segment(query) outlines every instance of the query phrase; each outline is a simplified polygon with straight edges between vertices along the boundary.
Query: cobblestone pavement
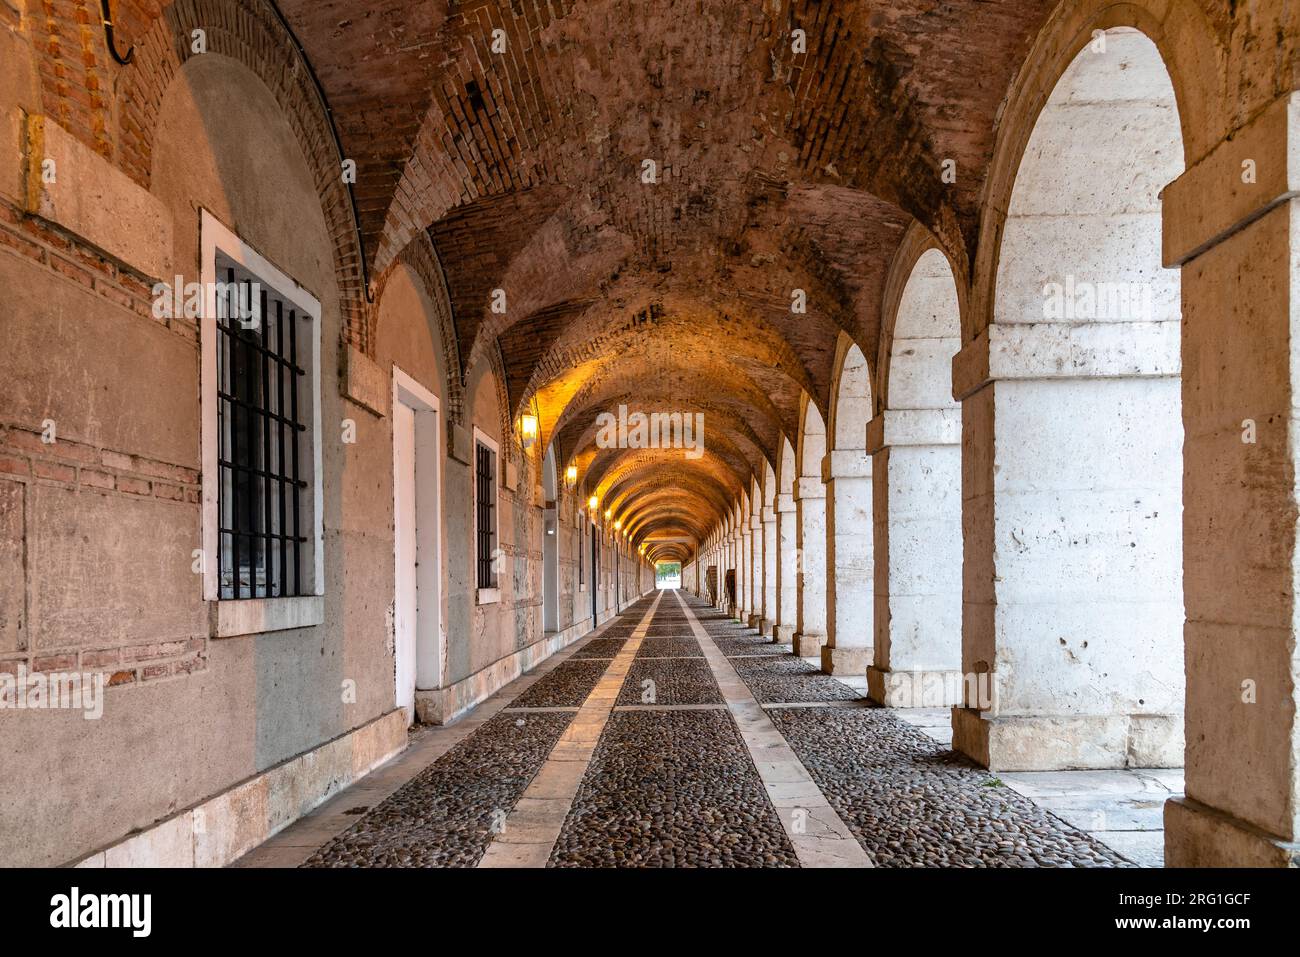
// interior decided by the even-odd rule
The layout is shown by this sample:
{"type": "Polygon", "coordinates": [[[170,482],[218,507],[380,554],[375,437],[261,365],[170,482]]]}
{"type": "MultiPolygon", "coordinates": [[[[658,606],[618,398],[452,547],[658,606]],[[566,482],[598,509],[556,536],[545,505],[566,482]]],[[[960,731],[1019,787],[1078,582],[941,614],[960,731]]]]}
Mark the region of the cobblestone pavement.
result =
{"type": "Polygon", "coordinates": [[[630,711],[613,713],[551,856],[551,867],[606,866],[707,866],[792,867],[799,863],[730,715],[722,711],[630,711]]]}
{"type": "Polygon", "coordinates": [[[960,867],[1055,866],[1123,866],[1127,861],[1083,832],[1071,828],[990,775],[882,709],[770,709],[769,714],[828,799],[878,866],[956,866],[960,867]]]}
{"type": "Polygon", "coordinates": [[[500,829],[506,812],[513,807],[571,720],[572,713],[520,714],[505,713],[498,715],[361,818],[354,826],[317,851],[303,867],[472,867],[484,853],[495,831],[500,829]]]}
{"type": "Polygon", "coordinates": [[[617,705],[653,704],[658,705],[674,705],[722,703],[720,692],[708,666],[702,658],[661,658],[643,659],[637,658],[634,662],[619,694],[617,705]]]}
{"type": "Polygon", "coordinates": [[[740,677],[744,680],[757,700],[763,703],[815,702],[853,700],[859,697],[858,692],[820,671],[817,667],[791,655],[787,657],[732,657],[731,661],[740,677]]]}
{"type": "Polygon", "coordinates": [[[452,748],[316,850],[303,866],[476,866],[501,837],[504,818],[538,802],[521,799],[535,778],[540,785],[550,773],[572,782],[555,813],[548,866],[709,866],[788,867],[810,862],[782,816],[797,807],[782,795],[810,787],[852,847],[850,833],[876,866],[1124,866],[1129,862],[1082,831],[1073,828],[885,709],[866,707],[858,693],[766,638],[688,597],[686,602],[724,658],[703,649],[675,596],[666,595],[644,632],[637,631],[650,605],[642,601],[594,634],[452,748]],[[766,734],[786,741],[803,784],[774,784],[751,738],[754,718],[737,703],[734,677],[724,703],[718,667],[732,668],[770,720],[766,734]],[[558,763],[551,751],[606,673],[605,688],[619,687],[614,709],[592,726],[589,764],[558,763]]]}
{"type": "Polygon", "coordinates": [[[638,658],[677,658],[686,657],[690,658],[703,657],[703,652],[695,638],[688,635],[683,637],[648,637],[644,639],[637,654],[638,658]]]}
{"type": "Polygon", "coordinates": [[[571,660],[560,665],[512,702],[512,707],[580,707],[608,666],[608,660],[571,660]]]}

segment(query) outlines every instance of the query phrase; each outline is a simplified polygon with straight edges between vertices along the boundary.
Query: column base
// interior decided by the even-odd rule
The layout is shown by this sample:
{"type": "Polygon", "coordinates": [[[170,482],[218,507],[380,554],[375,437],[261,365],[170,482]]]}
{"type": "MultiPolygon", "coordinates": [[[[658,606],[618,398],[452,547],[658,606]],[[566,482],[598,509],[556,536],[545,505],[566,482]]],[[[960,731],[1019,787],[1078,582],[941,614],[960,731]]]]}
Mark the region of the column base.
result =
{"type": "Polygon", "coordinates": [[[769,619],[763,618],[759,618],[757,627],[761,635],[771,636],[773,632],[773,622],[769,619]]]}
{"type": "Polygon", "coordinates": [[[881,706],[899,708],[942,708],[960,705],[964,699],[962,672],[955,670],[881,670],[870,664],[866,670],[869,698],[881,706]]]}
{"type": "Polygon", "coordinates": [[[983,712],[963,707],[952,707],[953,748],[990,770],[1027,771],[1082,769],[1117,769],[1129,767],[1181,767],[1184,759],[1183,715],[1004,715],[987,718],[983,712]]]}
{"type": "Polygon", "coordinates": [[[815,657],[820,658],[822,649],[825,645],[827,639],[825,635],[811,634],[795,634],[793,638],[794,654],[799,657],[815,657]]]}
{"type": "Polygon", "coordinates": [[[794,635],[794,630],[793,626],[779,625],[775,625],[772,631],[773,642],[779,644],[792,643],[794,635]]]}
{"type": "Polygon", "coordinates": [[[762,620],[761,615],[750,613],[745,620],[748,627],[757,630],[762,620]]]}
{"type": "Polygon", "coordinates": [[[1173,867],[1300,867],[1300,843],[1288,842],[1253,825],[1188,797],[1169,799],[1164,806],[1165,836],[1165,866],[1173,867]]]}
{"type": "Polygon", "coordinates": [[[862,676],[872,661],[873,652],[871,647],[842,648],[825,646],[820,650],[822,671],[831,675],[851,675],[862,676]]]}

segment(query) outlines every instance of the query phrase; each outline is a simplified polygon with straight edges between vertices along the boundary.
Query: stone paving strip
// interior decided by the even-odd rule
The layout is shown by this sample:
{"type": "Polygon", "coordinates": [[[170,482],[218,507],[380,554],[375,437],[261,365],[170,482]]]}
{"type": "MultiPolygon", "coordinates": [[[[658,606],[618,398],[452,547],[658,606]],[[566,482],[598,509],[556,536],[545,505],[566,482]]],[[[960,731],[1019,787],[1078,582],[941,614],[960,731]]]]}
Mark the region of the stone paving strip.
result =
{"type": "Polygon", "coordinates": [[[799,860],[745,745],[727,709],[616,712],[609,721],[549,860],[552,867],[797,867],[799,860]]]}
{"type": "Polygon", "coordinates": [[[853,833],[836,812],[772,720],[740,677],[733,662],[725,657],[704,627],[696,620],[689,604],[675,591],[674,596],[690,620],[691,626],[761,778],[771,804],[776,810],[802,867],[872,867],[872,862],[853,833]]]}
{"type": "Polygon", "coordinates": [[[664,595],[659,592],[637,626],[613,660],[604,663],[605,669],[522,796],[514,806],[478,863],[480,867],[542,867],[546,865],[605,726],[610,721],[614,705],[646,629],[664,595]]]}
{"type": "Polygon", "coordinates": [[[786,708],[767,712],[821,789],[877,864],[884,867],[1126,866],[1129,862],[1098,841],[1053,816],[1027,798],[884,709],[786,708]]]}

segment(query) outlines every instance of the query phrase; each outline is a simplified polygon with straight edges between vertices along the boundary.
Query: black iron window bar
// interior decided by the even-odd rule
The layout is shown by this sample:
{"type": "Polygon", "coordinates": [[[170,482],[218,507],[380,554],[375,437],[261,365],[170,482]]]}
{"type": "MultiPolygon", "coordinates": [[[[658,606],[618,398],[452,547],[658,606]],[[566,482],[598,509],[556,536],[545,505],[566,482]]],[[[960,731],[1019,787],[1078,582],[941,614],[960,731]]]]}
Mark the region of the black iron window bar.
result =
{"type": "Polygon", "coordinates": [[[477,486],[476,511],[477,551],[476,555],[477,587],[481,589],[496,588],[496,578],[493,566],[495,543],[494,513],[495,509],[495,452],[479,442],[476,446],[476,482],[477,486]]]}
{"type": "Polygon", "coordinates": [[[300,395],[307,373],[298,360],[298,312],[257,282],[257,311],[253,311],[253,283],[229,268],[217,315],[218,401],[218,580],[221,599],[288,597],[305,594],[302,567],[307,538],[303,533],[303,491],[308,484],[302,477],[302,446],[308,429],[301,419],[309,405],[300,395]]]}

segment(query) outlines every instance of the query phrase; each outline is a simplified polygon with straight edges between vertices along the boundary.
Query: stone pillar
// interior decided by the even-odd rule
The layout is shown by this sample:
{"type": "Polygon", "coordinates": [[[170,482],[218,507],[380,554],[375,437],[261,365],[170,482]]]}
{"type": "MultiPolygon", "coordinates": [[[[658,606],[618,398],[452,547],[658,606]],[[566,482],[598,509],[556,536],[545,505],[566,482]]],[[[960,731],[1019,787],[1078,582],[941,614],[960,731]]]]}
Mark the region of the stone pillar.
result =
{"type": "Polygon", "coordinates": [[[1002,770],[1178,766],[1182,756],[1181,576],[1179,323],[1116,321],[1074,326],[1057,322],[993,324],[954,358],[954,396],[962,400],[963,589],[962,672],[969,677],[964,706],[953,708],[954,747],[988,768],[1002,770]]]}
{"type": "Polygon", "coordinates": [[[740,586],[740,620],[748,625],[750,616],[753,612],[754,598],[753,594],[754,586],[752,574],[754,567],[753,556],[754,544],[754,537],[750,530],[748,520],[740,532],[740,546],[735,553],[740,562],[740,566],[736,572],[736,580],[746,583],[740,586]]]}
{"type": "Polygon", "coordinates": [[[1300,471],[1297,412],[1300,407],[1300,181],[1300,93],[1278,100],[1165,189],[1164,197],[1164,264],[1183,267],[1183,409],[1185,429],[1183,514],[1186,623],[1186,797],[1165,804],[1166,863],[1170,866],[1295,866],[1300,863],[1300,627],[1297,475],[1300,471]],[[1242,182],[1246,168],[1253,169],[1255,182],[1242,182]]]}
{"type": "Polygon", "coordinates": [[[777,618],[778,587],[777,577],[779,565],[777,515],[774,507],[763,508],[762,518],[763,557],[760,567],[762,579],[762,603],[759,630],[763,635],[771,635],[777,618]]]}
{"type": "Polygon", "coordinates": [[[867,448],[873,459],[875,591],[873,664],[867,670],[869,694],[874,701],[892,707],[946,707],[962,703],[961,660],[962,570],[960,408],[889,410],[872,420],[867,429],[867,448]]]}
{"type": "Polygon", "coordinates": [[[795,485],[794,496],[797,511],[798,557],[797,629],[794,638],[794,654],[803,657],[819,657],[826,640],[827,616],[827,551],[826,488],[820,478],[800,477],[795,485]]]}
{"type": "Polygon", "coordinates": [[[777,611],[773,628],[773,640],[778,643],[791,642],[797,626],[798,558],[797,527],[797,516],[792,495],[778,495],[776,507],[778,540],[777,589],[777,611]]]}
{"type": "Polygon", "coordinates": [[[873,514],[872,463],[864,449],[832,450],[823,460],[823,473],[827,490],[827,641],[821,652],[823,670],[829,674],[863,675],[872,660],[874,571],[873,566],[873,514]]]}
{"type": "Polygon", "coordinates": [[[762,583],[763,545],[761,510],[760,505],[751,516],[748,529],[750,547],[748,569],[750,580],[751,595],[746,624],[757,630],[761,628],[762,618],[762,602],[763,598],[762,583]]]}

